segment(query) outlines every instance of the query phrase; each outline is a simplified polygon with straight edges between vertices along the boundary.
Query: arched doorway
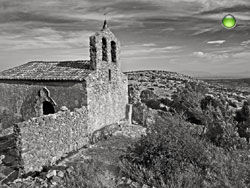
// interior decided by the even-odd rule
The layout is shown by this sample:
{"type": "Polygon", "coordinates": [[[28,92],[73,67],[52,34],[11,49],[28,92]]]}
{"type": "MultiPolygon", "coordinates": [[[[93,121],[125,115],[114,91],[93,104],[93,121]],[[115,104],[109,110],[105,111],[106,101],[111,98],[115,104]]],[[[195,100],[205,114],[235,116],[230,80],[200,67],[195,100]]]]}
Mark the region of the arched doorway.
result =
{"type": "Polygon", "coordinates": [[[57,105],[55,101],[50,97],[50,91],[45,87],[38,91],[38,95],[36,96],[35,103],[35,107],[34,105],[36,116],[38,117],[43,115],[52,114],[56,112],[55,109],[57,105]]]}
{"type": "Polygon", "coordinates": [[[46,115],[55,113],[55,111],[54,107],[51,102],[45,101],[43,103],[43,115],[46,115]]]}

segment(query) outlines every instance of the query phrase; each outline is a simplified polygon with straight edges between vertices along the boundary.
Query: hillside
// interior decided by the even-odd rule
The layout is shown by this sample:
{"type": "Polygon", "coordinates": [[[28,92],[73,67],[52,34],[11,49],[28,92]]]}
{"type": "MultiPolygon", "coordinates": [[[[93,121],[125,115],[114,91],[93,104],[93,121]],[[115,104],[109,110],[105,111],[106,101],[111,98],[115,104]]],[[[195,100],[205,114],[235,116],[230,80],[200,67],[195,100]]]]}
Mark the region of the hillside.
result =
{"type": "Polygon", "coordinates": [[[241,88],[228,88],[224,86],[210,83],[192,78],[181,74],[161,71],[148,71],[144,72],[132,72],[128,73],[129,81],[130,102],[134,105],[134,123],[142,124],[147,127],[147,136],[143,138],[134,148],[128,151],[128,154],[122,157],[122,169],[133,179],[146,184],[157,187],[204,187],[208,188],[217,187],[249,187],[249,162],[248,164],[250,134],[248,134],[250,118],[250,96],[249,92],[241,90],[241,88]],[[143,173],[141,173],[138,169],[143,169],[143,173]],[[246,169],[240,172],[239,169],[246,169]]]}
{"type": "Polygon", "coordinates": [[[162,71],[157,71],[151,70],[153,71],[143,71],[127,72],[128,77],[129,81],[129,88],[133,87],[137,88],[138,92],[146,89],[153,90],[155,94],[159,97],[167,97],[171,98],[172,95],[177,92],[177,90],[185,86],[185,83],[192,82],[203,85],[208,90],[207,94],[217,97],[223,96],[230,104],[234,103],[238,106],[235,108],[239,108],[243,105],[242,101],[250,97],[250,84],[249,79],[231,80],[202,80],[196,79],[186,75],[174,72],[162,71]]]}
{"type": "Polygon", "coordinates": [[[193,79],[192,77],[181,74],[174,72],[161,71],[151,70],[152,71],[149,70],[145,71],[141,71],[127,72],[129,82],[129,88],[131,87],[130,86],[139,87],[137,88],[141,91],[144,89],[154,90],[154,93],[158,95],[156,96],[162,97],[166,97],[166,96],[170,97],[173,93],[177,92],[177,89],[184,86],[186,84],[185,83],[193,81],[198,83],[203,81],[201,81],[196,79],[193,79]]]}

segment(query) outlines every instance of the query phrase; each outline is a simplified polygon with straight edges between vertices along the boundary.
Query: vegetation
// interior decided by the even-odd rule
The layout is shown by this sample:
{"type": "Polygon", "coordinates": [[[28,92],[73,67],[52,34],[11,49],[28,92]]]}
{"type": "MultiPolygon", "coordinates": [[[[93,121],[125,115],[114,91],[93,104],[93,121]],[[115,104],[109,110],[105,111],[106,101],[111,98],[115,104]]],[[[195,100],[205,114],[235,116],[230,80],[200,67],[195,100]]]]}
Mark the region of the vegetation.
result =
{"type": "Polygon", "coordinates": [[[92,160],[85,160],[84,162],[74,163],[70,172],[68,169],[68,174],[67,172],[65,179],[64,177],[63,185],[61,184],[57,187],[74,188],[95,188],[104,187],[101,182],[99,175],[98,177],[98,173],[100,170],[100,163],[99,165],[98,161],[92,160]]]}
{"type": "Polygon", "coordinates": [[[157,99],[151,92],[144,92],[143,97],[143,102],[149,107],[149,100],[151,105],[160,112],[161,108],[157,108],[157,104],[166,102],[171,109],[172,115],[168,113],[159,113],[155,118],[155,125],[148,127],[147,135],[141,138],[125,155],[121,156],[120,167],[125,174],[141,184],[145,184],[157,187],[176,188],[201,188],[199,187],[210,188],[220,187],[229,188],[241,188],[250,187],[250,154],[248,141],[250,137],[250,113],[249,102],[245,102],[241,110],[235,113],[229,109],[228,104],[223,97],[217,98],[206,95],[206,90],[203,86],[196,83],[187,83],[185,87],[179,89],[174,97],[172,102],[166,99],[157,99]],[[200,132],[195,129],[203,129],[200,132]]]}

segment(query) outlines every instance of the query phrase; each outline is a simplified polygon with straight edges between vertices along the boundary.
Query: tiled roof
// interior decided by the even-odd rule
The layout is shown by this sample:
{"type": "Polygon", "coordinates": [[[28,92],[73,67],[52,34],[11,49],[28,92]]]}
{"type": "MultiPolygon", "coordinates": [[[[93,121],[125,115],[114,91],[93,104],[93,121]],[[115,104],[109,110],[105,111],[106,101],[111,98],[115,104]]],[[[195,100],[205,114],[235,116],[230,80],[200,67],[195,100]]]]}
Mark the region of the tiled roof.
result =
{"type": "Polygon", "coordinates": [[[40,61],[29,62],[20,66],[9,69],[2,72],[0,72],[0,80],[70,80],[81,81],[93,71],[93,70],[90,69],[90,65],[89,61],[84,61],[80,60],[78,61],[62,61],[60,62],[56,61],[52,61],[48,62],[40,61]]]}

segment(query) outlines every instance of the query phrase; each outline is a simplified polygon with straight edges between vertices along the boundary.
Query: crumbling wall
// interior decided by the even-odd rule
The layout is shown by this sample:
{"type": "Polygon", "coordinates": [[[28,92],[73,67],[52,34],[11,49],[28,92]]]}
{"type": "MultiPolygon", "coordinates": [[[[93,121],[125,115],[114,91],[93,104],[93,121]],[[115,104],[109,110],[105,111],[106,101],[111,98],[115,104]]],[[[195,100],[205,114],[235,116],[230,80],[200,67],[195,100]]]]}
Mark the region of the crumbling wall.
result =
{"type": "Polygon", "coordinates": [[[41,171],[43,166],[50,166],[66,154],[73,151],[78,149],[88,144],[89,140],[88,136],[87,123],[87,111],[85,107],[77,109],[73,111],[69,111],[59,112],[55,114],[51,114],[31,119],[27,121],[19,123],[18,124],[20,131],[21,146],[22,148],[21,156],[23,161],[24,171],[26,173],[32,171],[41,171]]]}
{"type": "Polygon", "coordinates": [[[1,133],[0,140],[0,184],[5,183],[12,181],[18,177],[19,177],[22,172],[23,162],[22,164],[21,153],[21,149],[20,136],[18,126],[15,125],[12,130],[8,130],[10,134],[6,135],[1,133]]]}
{"type": "Polygon", "coordinates": [[[114,132],[127,125],[127,120],[122,120],[112,124],[106,125],[97,130],[89,129],[88,118],[89,117],[85,106],[84,108],[75,109],[71,111],[64,109],[66,111],[61,111],[57,113],[34,118],[27,121],[14,124],[13,129],[9,128],[9,131],[3,132],[0,135],[0,175],[1,173],[0,183],[6,183],[15,179],[24,173],[25,174],[36,171],[41,171],[44,167],[48,167],[54,164],[63,157],[70,153],[90,144],[93,144],[99,141],[104,140],[111,136],[114,132]]]}

